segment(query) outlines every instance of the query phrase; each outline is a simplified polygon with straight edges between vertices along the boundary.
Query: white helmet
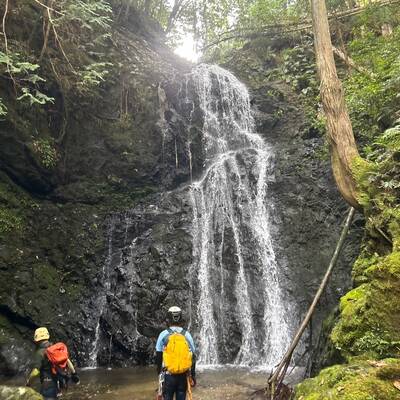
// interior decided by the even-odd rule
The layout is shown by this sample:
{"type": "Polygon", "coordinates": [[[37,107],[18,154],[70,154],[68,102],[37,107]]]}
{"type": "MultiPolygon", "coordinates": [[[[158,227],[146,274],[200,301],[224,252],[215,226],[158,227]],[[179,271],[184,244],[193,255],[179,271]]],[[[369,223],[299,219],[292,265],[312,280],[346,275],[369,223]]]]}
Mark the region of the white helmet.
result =
{"type": "Polygon", "coordinates": [[[167,314],[167,319],[169,323],[178,323],[182,321],[182,309],[176,306],[173,306],[169,308],[167,314]]]}

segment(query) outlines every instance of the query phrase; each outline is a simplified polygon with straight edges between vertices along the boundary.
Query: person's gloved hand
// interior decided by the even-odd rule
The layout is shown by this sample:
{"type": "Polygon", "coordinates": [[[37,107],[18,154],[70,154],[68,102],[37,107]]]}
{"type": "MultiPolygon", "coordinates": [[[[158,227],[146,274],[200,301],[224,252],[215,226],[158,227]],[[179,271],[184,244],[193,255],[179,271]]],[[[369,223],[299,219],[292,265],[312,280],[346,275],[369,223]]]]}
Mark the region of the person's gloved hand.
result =
{"type": "Polygon", "coordinates": [[[73,373],[71,376],[71,380],[76,384],[79,384],[80,383],[80,379],[77,373],[73,373]]]}
{"type": "Polygon", "coordinates": [[[190,380],[190,383],[191,387],[195,387],[197,383],[196,380],[196,378],[192,376],[191,376],[189,380],[190,380]]]}

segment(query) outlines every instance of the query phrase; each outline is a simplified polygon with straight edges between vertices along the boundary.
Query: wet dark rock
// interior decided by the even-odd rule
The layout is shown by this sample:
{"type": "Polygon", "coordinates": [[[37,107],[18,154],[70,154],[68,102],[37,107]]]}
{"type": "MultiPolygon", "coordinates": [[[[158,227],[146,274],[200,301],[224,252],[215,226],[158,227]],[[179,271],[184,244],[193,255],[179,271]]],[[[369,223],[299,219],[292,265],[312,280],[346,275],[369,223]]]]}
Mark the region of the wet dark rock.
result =
{"type": "MultiPolygon", "coordinates": [[[[144,37],[128,32],[119,39],[125,71],[101,88],[96,99],[79,99],[69,113],[68,132],[62,146],[62,161],[54,170],[43,168],[32,150],[29,132],[23,132],[14,125],[0,123],[0,202],[14,218],[15,223],[8,231],[0,233],[0,305],[10,311],[0,308],[0,374],[11,374],[26,370],[33,347],[31,343],[34,327],[48,325],[53,338],[65,341],[80,366],[96,361],[102,366],[142,364],[152,361],[156,336],[165,326],[165,310],[173,304],[181,305],[196,339],[198,330],[191,312],[197,305],[197,282],[191,279],[192,252],[191,231],[192,214],[185,185],[202,174],[204,162],[201,133],[202,114],[195,99],[194,109],[182,99],[182,77],[190,67],[166,52],[159,43],[151,43],[152,33],[144,37]],[[128,115],[120,110],[121,92],[130,87],[128,115]]],[[[238,74],[249,85],[258,131],[275,150],[276,175],[268,186],[275,212],[273,220],[277,256],[284,272],[286,299],[295,299],[299,307],[292,319],[299,322],[317,288],[334,249],[347,208],[335,187],[328,162],[315,154],[324,147],[322,138],[309,130],[299,101],[287,86],[279,82],[254,85],[252,78],[263,72],[256,69],[245,76],[238,74]]],[[[310,349],[316,341],[322,321],[350,285],[350,268],[358,249],[361,221],[356,221],[328,289],[323,298],[304,347],[310,349]]],[[[230,308],[225,310],[226,323],[231,334],[231,346],[222,362],[231,361],[238,350],[242,339],[235,313],[236,304],[233,299],[230,308]]],[[[234,248],[228,244],[232,233],[228,231],[222,257],[230,272],[237,269],[234,248]]],[[[262,315],[262,303],[256,297],[251,302],[255,314],[262,315]]],[[[46,126],[44,116],[38,115],[35,121],[27,120],[26,125],[32,130],[37,122],[46,126]]],[[[257,279],[256,265],[249,265],[253,281],[257,279]]],[[[230,288],[235,283],[227,277],[230,288]]],[[[56,138],[59,132],[50,132],[56,138]]]]}

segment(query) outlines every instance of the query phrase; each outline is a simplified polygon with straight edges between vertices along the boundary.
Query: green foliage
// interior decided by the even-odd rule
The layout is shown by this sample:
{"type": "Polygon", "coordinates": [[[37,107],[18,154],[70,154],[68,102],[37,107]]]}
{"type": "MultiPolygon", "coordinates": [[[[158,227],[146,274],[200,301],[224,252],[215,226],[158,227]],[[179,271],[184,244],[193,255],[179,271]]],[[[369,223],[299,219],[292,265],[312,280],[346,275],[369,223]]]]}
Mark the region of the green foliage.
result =
{"type": "Polygon", "coordinates": [[[400,51],[400,26],[389,37],[377,36],[372,33],[368,33],[352,41],[349,47],[351,56],[357,64],[364,66],[371,72],[371,76],[358,72],[353,72],[344,82],[346,94],[346,99],[351,117],[355,134],[359,138],[365,143],[372,140],[385,128],[396,119],[396,111],[400,109],[400,100],[398,96],[400,89],[400,59],[398,55],[400,51]]]}
{"type": "Polygon", "coordinates": [[[111,36],[113,11],[109,1],[103,0],[62,0],[57,3],[57,13],[53,16],[52,21],[58,40],[56,40],[60,60],[63,60],[69,68],[69,72],[65,71],[67,80],[64,85],[75,87],[81,92],[83,88],[88,88],[96,86],[103,82],[108,71],[106,70],[111,63],[106,54],[106,49],[108,40],[111,36]]]}
{"type": "MultiPolygon", "coordinates": [[[[108,1],[102,0],[61,0],[59,5],[62,10],[63,14],[55,21],[56,25],[60,26],[66,23],[74,23],[79,24],[80,29],[86,30],[90,32],[94,32],[98,29],[104,32],[109,38],[109,32],[112,20],[112,9],[108,1]]],[[[105,37],[102,34],[101,37],[105,37]]]]}
{"type": "Polygon", "coordinates": [[[269,1],[257,0],[249,3],[249,18],[241,21],[243,23],[251,21],[253,29],[255,29],[276,24],[292,23],[297,21],[308,14],[309,10],[308,4],[300,1],[294,2],[289,2],[285,0],[271,0],[269,1]]]}
{"type": "Polygon", "coordinates": [[[53,22],[61,37],[61,41],[70,45],[76,45],[73,47],[80,47],[81,51],[92,49],[96,46],[105,44],[106,39],[110,37],[111,33],[112,15],[112,9],[108,1],[104,0],[60,0],[57,5],[59,12],[55,18],[54,16],[53,22]]]}
{"type": "Polygon", "coordinates": [[[400,170],[398,166],[400,154],[400,125],[387,130],[369,147],[368,162],[360,159],[356,160],[353,168],[353,172],[359,186],[359,196],[361,204],[366,208],[368,214],[379,216],[379,221],[378,225],[382,227],[388,226],[393,219],[397,219],[396,213],[399,211],[400,187],[400,170]]]}
{"type": "Polygon", "coordinates": [[[32,90],[26,87],[22,87],[22,95],[16,98],[19,100],[27,99],[30,105],[38,104],[42,105],[48,103],[54,103],[54,98],[48,96],[38,90],[32,90]]]}
{"type": "Polygon", "coordinates": [[[384,148],[384,154],[378,156],[377,154],[378,159],[384,159],[390,156],[394,156],[396,152],[400,152],[400,124],[394,127],[386,130],[383,135],[378,138],[376,144],[380,146],[381,149],[384,148]]]}
{"type": "Polygon", "coordinates": [[[13,231],[20,231],[23,226],[23,222],[22,218],[13,211],[6,207],[0,204],[0,237],[13,231]]]}
{"type": "Polygon", "coordinates": [[[388,355],[388,350],[399,347],[400,345],[400,341],[393,341],[388,332],[383,332],[373,327],[372,329],[367,331],[357,342],[354,349],[359,353],[364,353],[377,355],[380,359],[381,358],[388,355]]]}
{"type": "Polygon", "coordinates": [[[13,184],[5,182],[8,180],[3,181],[3,175],[0,173],[0,238],[13,233],[21,233],[24,229],[26,225],[26,213],[37,208],[37,204],[32,201],[21,189],[17,189],[13,184]]]}
{"type": "Polygon", "coordinates": [[[368,32],[373,32],[380,35],[381,34],[382,26],[385,24],[398,25],[400,22],[400,11],[398,5],[390,5],[383,7],[377,2],[368,2],[365,4],[365,8],[362,13],[357,16],[354,20],[354,30],[355,32],[359,31],[361,27],[368,32]]]}
{"type": "Polygon", "coordinates": [[[324,369],[317,377],[305,380],[296,387],[295,399],[300,400],[392,400],[398,399],[398,391],[394,386],[391,379],[395,379],[400,377],[400,364],[399,360],[393,359],[386,359],[380,362],[368,361],[353,359],[348,364],[342,365],[337,365],[324,369]]]}
{"type": "MultiPolygon", "coordinates": [[[[49,86],[39,74],[39,70],[48,75],[53,74],[64,92],[64,96],[75,96],[74,89],[79,93],[100,84],[104,81],[111,63],[107,59],[105,48],[111,35],[111,28],[113,20],[113,10],[108,0],[61,0],[53,3],[49,11],[41,4],[32,0],[19,4],[10,3],[9,14],[10,21],[6,26],[6,32],[8,39],[8,48],[0,48],[0,73],[12,81],[17,93],[16,97],[17,101],[25,101],[30,105],[43,105],[54,102],[54,98],[45,92],[49,86]],[[48,36],[46,40],[24,42],[13,27],[19,19],[23,19],[32,24],[43,24],[43,34],[48,28],[48,36]],[[43,15],[47,17],[42,23],[43,15]]],[[[0,116],[5,114],[7,110],[7,100],[4,96],[0,104],[0,116]]]]}
{"type": "Polygon", "coordinates": [[[359,188],[359,199],[364,208],[367,219],[366,230],[372,239],[355,264],[353,271],[354,282],[361,285],[349,292],[341,301],[341,317],[332,334],[332,341],[347,355],[370,353],[377,357],[400,353],[400,317],[398,303],[400,292],[400,203],[400,171],[398,167],[399,158],[400,128],[397,126],[386,131],[369,146],[368,153],[368,160],[359,159],[355,160],[353,172],[359,188]]]}
{"type": "Polygon", "coordinates": [[[318,83],[316,77],[316,66],[314,60],[314,54],[310,49],[311,43],[307,42],[307,44],[301,45],[297,45],[292,48],[284,50],[282,54],[283,63],[282,68],[282,72],[287,83],[291,84],[292,87],[306,95],[310,93],[315,96],[318,94],[318,83]]]}
{"type": "Polygon", "coordinates": [[[81,71],[79,71],[80,78],[78,84],[82,91],[87,91],[94,87],[99,85],[105,81],[110,72],[109,68],[113,66],[113,64],[108,62],[99,62],[97,63],[93,63],[87,66],[81,71]]]}
{"type": "Polygon", "coordinates": [[[283,50],[281,57],[281,63],[279,77],[292,86],[299,95],[303,105],[307,119],[312,129],[322,135],[325,131],[325,119],[320,111],[319,86],[314,55],[312,48],[312,44],[309,40],[303,44],[294,46],[293,48],[283,50]]]}
{"type": "Polygon", "coordinates": [[[55,167],[59,158],[58,152],[57,151],[52,140],[46,139],[40,139],[33,141],[32,146],[33,152],[39,156],[40,163],[46,168],[50,169],[55,167]]]}
{"type": "MultiPolygon", "coordinates": [[[[38,89],[38,85],[45,80],[35,72],[39,69],[39,64],[32,63],[27,61],[18,53],[7,54],[1,51],[0,52],[0,60],[1,74],[10,76],[21,91],[23,93],[16,99],[19,100],[27,99],[30,105],[52,103],[54,102],[54,98],[50,97],[43,93],[38,89]]],[[[0,100],[0,115],[6,115],[7,111],[7,107],[0,100]]]]}

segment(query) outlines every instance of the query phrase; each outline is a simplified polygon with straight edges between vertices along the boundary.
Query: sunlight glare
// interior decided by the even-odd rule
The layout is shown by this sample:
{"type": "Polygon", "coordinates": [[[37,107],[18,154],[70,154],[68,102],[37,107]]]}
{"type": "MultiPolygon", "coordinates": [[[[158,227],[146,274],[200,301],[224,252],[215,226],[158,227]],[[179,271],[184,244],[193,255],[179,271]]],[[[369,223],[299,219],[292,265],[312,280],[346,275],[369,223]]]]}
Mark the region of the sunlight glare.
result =
{"type": "Polygon", "coordinates": [[[179,55],[179,56],[188,60],[195,63],[199,60],[201,54],[196,51],[196,47],[194,39],[192,34],[188,33],[187,33],[181,43],[174,51],[175,54],[179,55]]]}

